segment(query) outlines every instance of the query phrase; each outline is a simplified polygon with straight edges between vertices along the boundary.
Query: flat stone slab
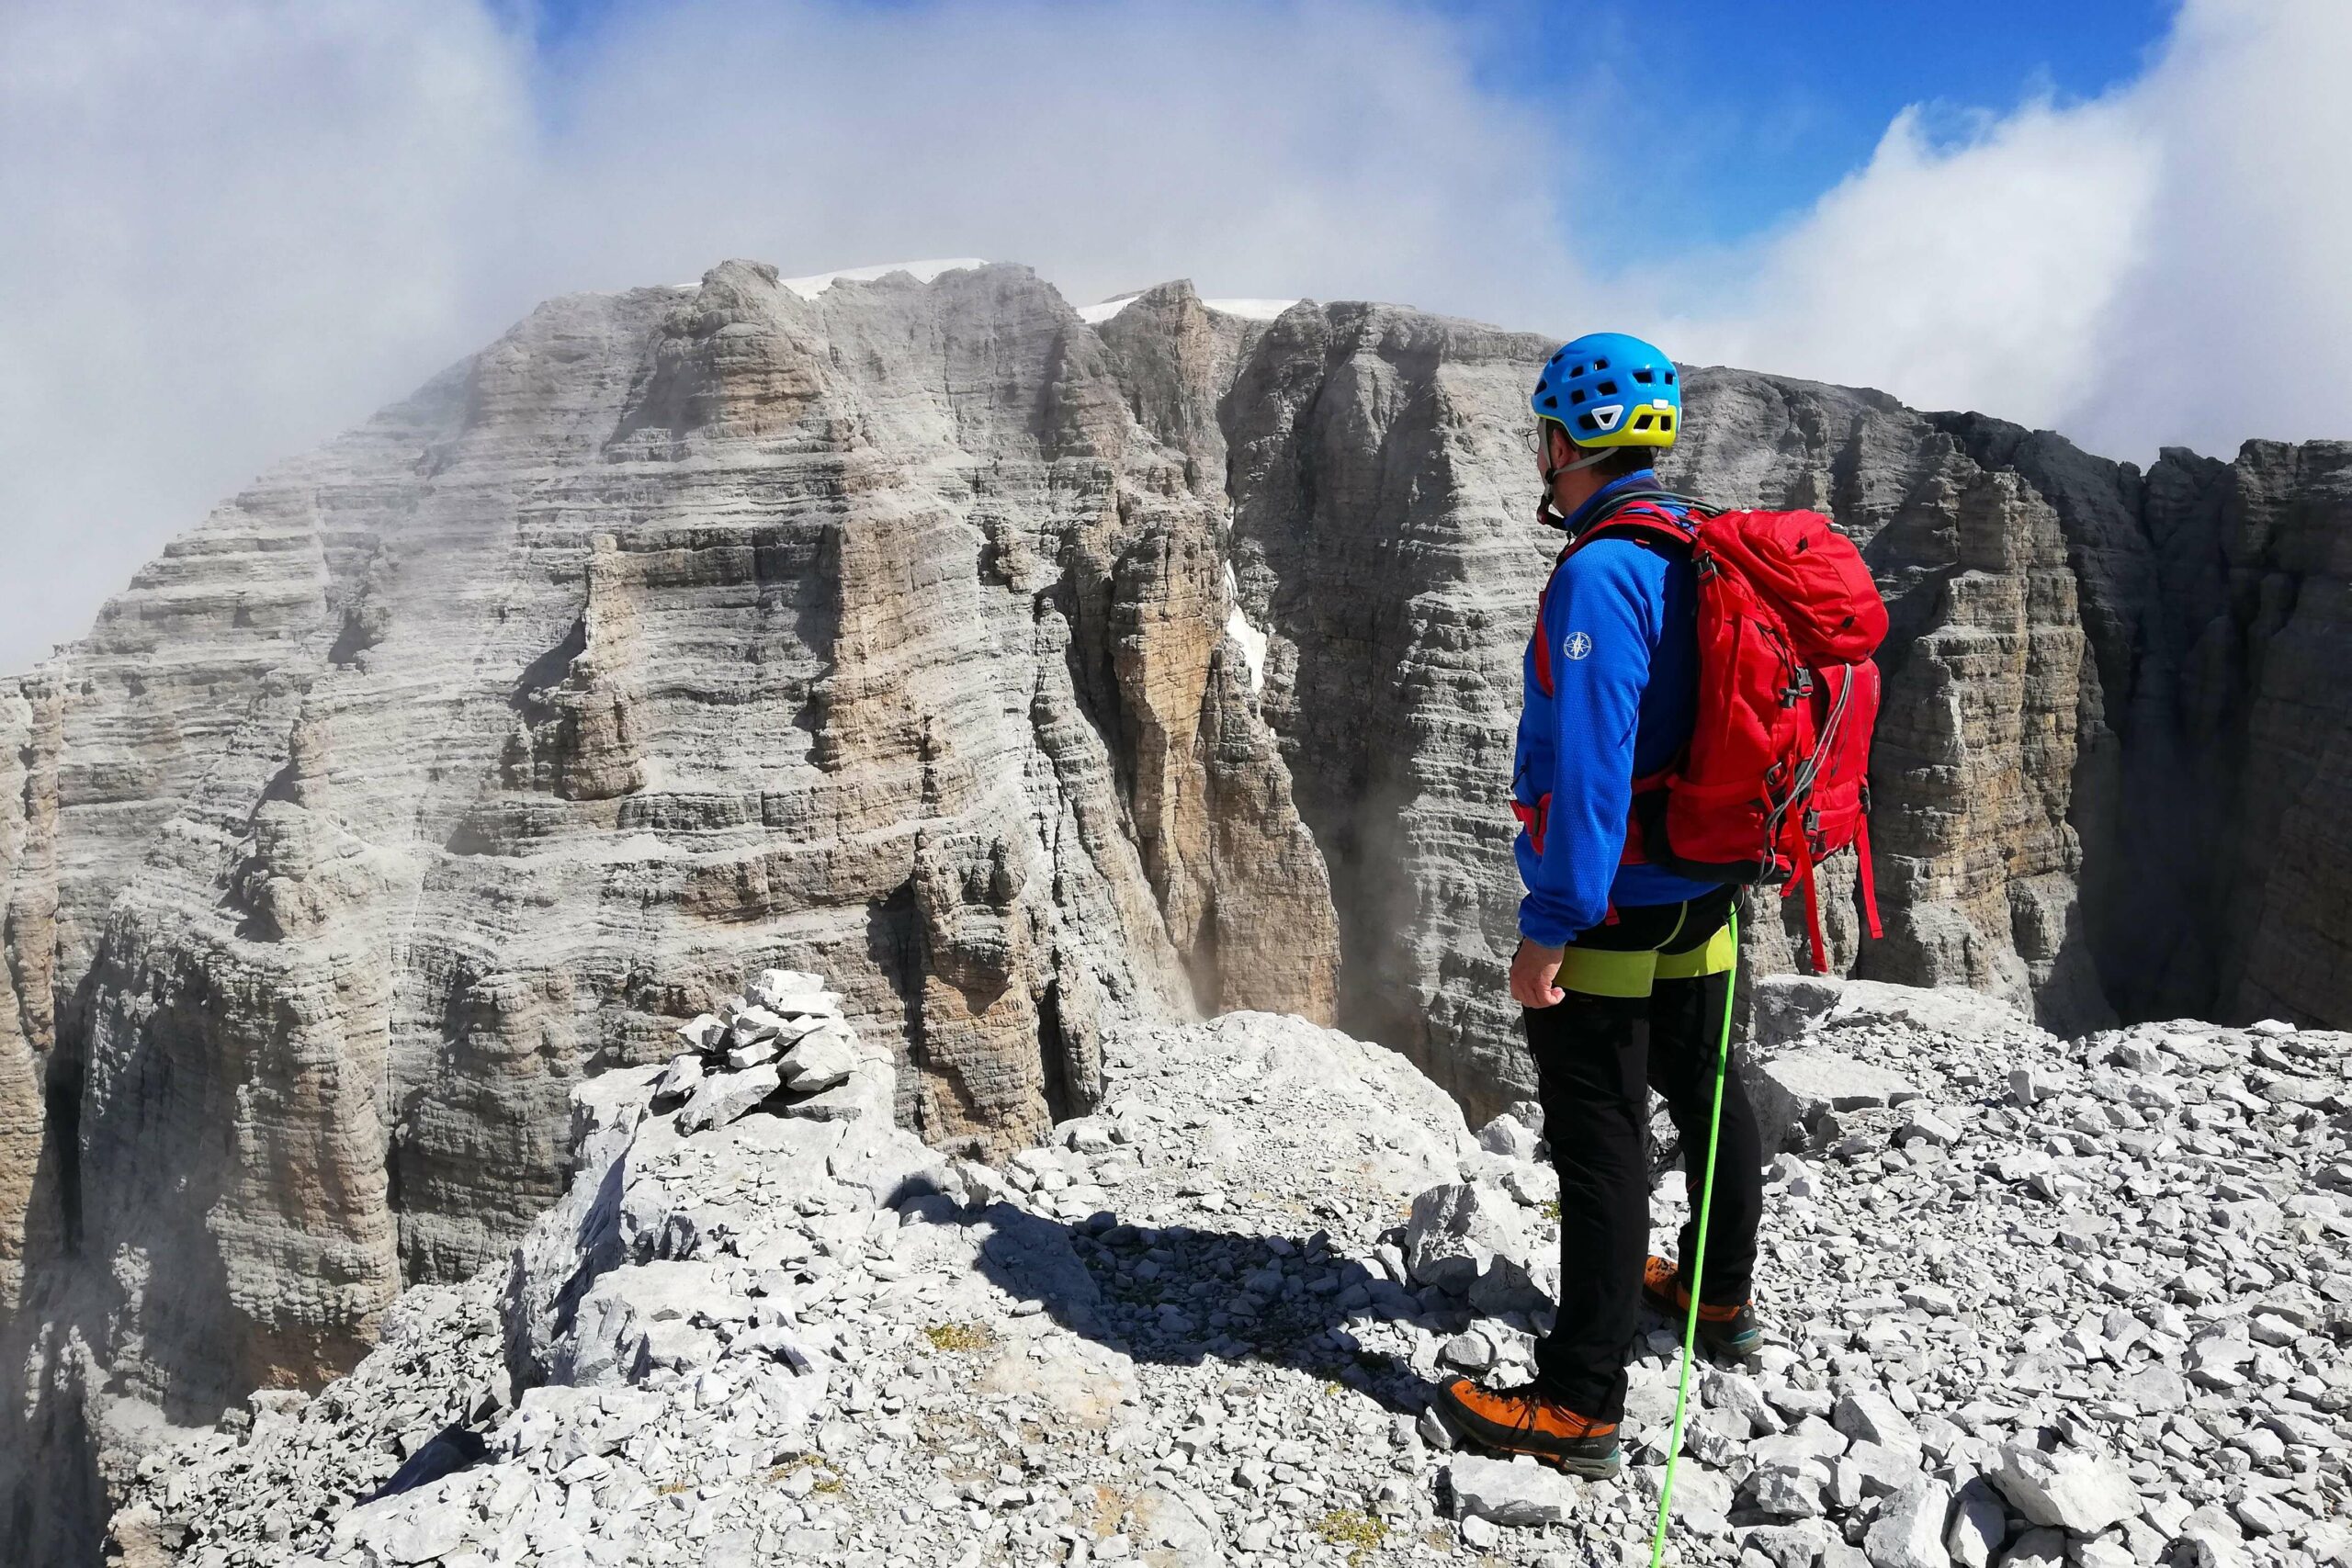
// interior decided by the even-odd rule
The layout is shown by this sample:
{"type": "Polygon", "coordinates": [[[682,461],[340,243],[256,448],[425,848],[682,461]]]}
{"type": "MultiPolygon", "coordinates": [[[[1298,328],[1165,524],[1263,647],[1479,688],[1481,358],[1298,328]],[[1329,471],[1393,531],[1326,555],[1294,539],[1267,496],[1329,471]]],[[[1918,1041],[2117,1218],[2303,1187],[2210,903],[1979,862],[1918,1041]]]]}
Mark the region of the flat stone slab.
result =
{"type": "Polygon", "coordinates": [[[1767,1149],[1781,1149],[1802,1142],[1806,1129],[1822,1112],[1886,1107],[1918,1096],[1914,1083],[1890,1069],[1859,1060],[1829,1046],[1806,1046],[1764,1060],[1751,1074],[1751,1093],[1767,1149]]]}
{"type": "Polygon", "coordinates": [[[1464,1516],[1482,1517],[1502,1526],[1532,1527],[1566,1523],[1578,1512],[1584,1489],[1576,1479],[1532,1461],[1515,1462],[1464,1453],[1452,1461],[1451,1480],[1457,1510],[1464,1516]]]}

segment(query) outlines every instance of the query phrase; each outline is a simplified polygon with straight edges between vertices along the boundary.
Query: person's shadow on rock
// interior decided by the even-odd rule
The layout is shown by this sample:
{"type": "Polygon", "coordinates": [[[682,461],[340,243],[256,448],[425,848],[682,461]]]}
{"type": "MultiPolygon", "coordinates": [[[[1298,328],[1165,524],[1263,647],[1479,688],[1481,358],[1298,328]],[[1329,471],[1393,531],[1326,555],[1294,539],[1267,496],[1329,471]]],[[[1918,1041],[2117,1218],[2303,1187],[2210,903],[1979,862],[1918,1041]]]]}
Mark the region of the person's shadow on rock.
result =
{"type": "Polygon", "coordinates": [[[1362,1392],[1396,1413],[1416,1415],[1426,1408],[1437,1389],[1401,1358],[1365,1346],[1355,1330],[1380,1320],[1417,1317],[1425,1310],[1416,1297],[1363,1263],[1332,1251],[1324,1232],[1300,1237],[1189,1226],[1138,1227],[1102,1211],[1077,1223],[1048,1218],[1004,1202],[958,1213],[943,1201],[928,1220],[987,1228],[978,1260],[982,1273],[1015,1301],[1035,1301],[1064,1328],[1139,1362],[1194,1366],[1211,1359],[1288,1367],[1362,1392]]]}

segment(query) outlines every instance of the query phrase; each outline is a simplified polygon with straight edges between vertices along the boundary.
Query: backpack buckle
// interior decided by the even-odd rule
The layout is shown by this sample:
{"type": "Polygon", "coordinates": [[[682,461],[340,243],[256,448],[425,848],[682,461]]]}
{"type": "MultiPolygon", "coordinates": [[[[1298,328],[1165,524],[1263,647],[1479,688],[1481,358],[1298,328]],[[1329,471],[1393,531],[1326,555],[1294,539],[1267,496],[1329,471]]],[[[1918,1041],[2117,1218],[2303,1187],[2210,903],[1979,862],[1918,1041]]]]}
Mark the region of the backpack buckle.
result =
{"type": "Polygon", "coordinates": [[[1695,552],[1692,558],[1694,570],[1699,580],[1703,581],[1711,580],[1719,574],[1719,565],[1711,552],[1702,550],[1695,552]]]}

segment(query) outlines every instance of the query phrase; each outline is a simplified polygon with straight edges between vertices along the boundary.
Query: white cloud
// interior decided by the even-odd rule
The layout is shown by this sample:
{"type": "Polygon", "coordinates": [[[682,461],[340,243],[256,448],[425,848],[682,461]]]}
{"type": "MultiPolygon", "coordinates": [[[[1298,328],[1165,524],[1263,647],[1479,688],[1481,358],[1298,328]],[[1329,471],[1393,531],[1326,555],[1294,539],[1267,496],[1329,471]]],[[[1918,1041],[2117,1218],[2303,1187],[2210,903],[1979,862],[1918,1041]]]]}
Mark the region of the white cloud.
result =
{"type": "Polygon", "coordinates": [[[800,274],[905,257],[975,254],[1031,263],[1080,301],[1188,274],[1214,294],[1392,298],[1520,322],[1556,320],[1580,286],[1564,251],[1531,255],[1531,239],[1557,226],[1533,175],[1536,124],[1476,86],[1464,32],[1416,9],[1326,1],[1168,5],[977,4],[857,9],[813,1],[642,6],[554,60],[536,59],[482,0],[111,0],[47,7],[0,4],[0,671],[17,669],[87,626],[98,602],[164,541],[265,467],[366,416],[557,292],[692,278],[721,258],[749,254],[800,274]]]}
{"type": "MultiPolygon", "coordinates": [[[[1881,385],[1919,407],[1981,407],[2030,423],[2047,423],[2072,409],[2092,386],[2098,343],[2122,275],[2139,250],[2155,163],[2121,106],[2104,103],[2065,112],[2038,104],[1982,130],[1960,150],[1931,147],[1917,111],[1907,110],[1892,124],[1867,166],[1832,191],[1795,227],[1737,258],[1753,272],[1739,287],[1715,288],[1714,311],[1669,324],[1665,334],[1685,356],[1820,379],[1881,385]]],[[[1710,292],[1686,283],[1686,297],[1710,292]]]]}
{"type": "Polygon", "coordinates": [[[690,278],[720,257],[752,254],[800,274],[903,257],[972,254],[1031,262],[1079,303],[1180,275],[1216,295],[1388,299],[1555,333],[1611,321],[1657,330],[1679,355],[1883,386],[1916,404],[1979,406],[2143,458],[2163,439],[2228,451],[2242,435],[2352,434],[2352,182],[2338,163],[2352,136],[2352,8],[2333,0],[2192,0],[2145,76],[2094,104],[2034,103],[1939,141],[1916,112],[1896,119],[1868,165],[1770,237],[1603,288],[1614,254],[1584,250],[1547,197],[1541,170],[1577,163],[1532,109],[1481,85],[1462,12],[1324,0],[1080,6],[1064,0],[854,8],[815,0],[639,7],[549,59],[501,22],[507,0],[102,0],[50,7],[0,1],[0,671],[85,629],[98,602],[165,539],[263,468],[365,416],[557,291],[690,278]]]}
{"type": "Polygon", "coordinates": [[[2230,456],[2245,438],[2352,437],[2352,6],[2336,0],[2189,0],[2148,73],[2098,101],[2062,107],[2042,101],[1980,124],[1956,145],[1932,146],[1915,111],[1896,118],[1871,163],[1778,236],[1684,278],[1685,313],[1668,329],[1685,355],[1883,388],[1920,407],[1971,408],[2064,431],[2094,450],[2146,462],[2166,443],[2230,456]]]}
{"type": "Polygon", "coordinates": [[[20,668],[87,626],[97,605],[168,537],[266,466],[354,423],[462,352],[457,333],[494,332],[506,310],[482,310],[476,287],[530,122],[511,47],[478,9],[455,0],[383,6],[331,1],[241,6],[149,3],[7,6],[0,15],[0,671],[20,668]]]}
{"type": "Polygon", "coordinates": [[[2352,438],[2352,6],[2335,0],[2199,0],[2185,10],[2165,56],[2132,96],[2145,138],[2161,149],[2162,162],[2135,254],[2106,326],[2092,392],[2061,416],[2061,425],[2095,448],[2143,457],[2159,443],[2180,443],[2228,456],[2244,438],[2352,438]]]}

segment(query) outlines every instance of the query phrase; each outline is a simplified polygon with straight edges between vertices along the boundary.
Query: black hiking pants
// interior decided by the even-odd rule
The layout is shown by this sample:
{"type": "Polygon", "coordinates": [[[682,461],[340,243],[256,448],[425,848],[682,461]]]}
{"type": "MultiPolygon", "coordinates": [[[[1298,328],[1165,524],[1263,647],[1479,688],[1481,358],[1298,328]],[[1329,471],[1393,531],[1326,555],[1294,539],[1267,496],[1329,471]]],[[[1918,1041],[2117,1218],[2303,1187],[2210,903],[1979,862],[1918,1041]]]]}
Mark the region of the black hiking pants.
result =
{"type": "MultiPolygon", "coordinates": [[[[1552,1159],[1560,1179],[1561,1267],[1555,1325],[1534,1349],[1540,1384],[1578,1414],[1601,1422],[1621,1420],[1627,1389],[1626,1358],[1641,1320],[1641,1289],[1649,1240],[1649,1092],[1657,1090],[1679,1135],[1690,1212],[1676,1253],[1685,1272],[1698,1254],[1697,1223],[1713,1107],[1714,1057],[1736,962],[1724,926],[1735,891],[1728,889],[1688,904],[1620,908],[1616,922],[1585,933],[1571,944],[1557,983],[1567,994],[1558,1005],[1522,1010],[1552,1159]]],[[[1725,1081],[1702,1297],[1708,1304],[1737,1304],[1749,1299],[1762,1203],[1761,1141],[1735,1055],[1725,1081]]]]}

